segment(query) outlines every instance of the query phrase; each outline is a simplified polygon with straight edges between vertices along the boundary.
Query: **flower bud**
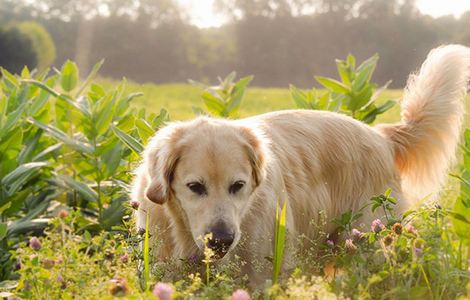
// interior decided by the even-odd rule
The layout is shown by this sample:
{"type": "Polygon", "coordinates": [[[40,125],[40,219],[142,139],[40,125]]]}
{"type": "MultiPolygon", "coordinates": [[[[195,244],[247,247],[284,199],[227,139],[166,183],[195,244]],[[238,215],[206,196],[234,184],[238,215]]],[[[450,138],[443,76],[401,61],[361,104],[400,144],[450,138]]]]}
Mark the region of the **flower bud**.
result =
{"type": "Polygon", "coordinates": [[[385,229],[385,227],[383,223],[382,223],[380,219],[377,219],[373,221],[371,225],[371,230],[376,233],[378,233],[385,229]]]}
{"type": "Polygon", "coordinates": [[[248,292],[244,290],[240,289],[236,289],[238,290],[234,291],[231,297],[231,300],[250,300],[251,298],[248,292]]]}
{"type": "Polygon", "coordinates": [[[173,288],[171,285],[164,283],[159,282],[159,283],[156,284],[152,292],[152,294],[156,297],[161,300],[172,300],[173,288]]]}
{"type": "Polygon", "coordinates": [[[42,245],[40,241],[37,237],[34,236],[30,239],[29,244],[30,248],[34,250],[34,251],[38,251],[40,250],[42,245]]]}

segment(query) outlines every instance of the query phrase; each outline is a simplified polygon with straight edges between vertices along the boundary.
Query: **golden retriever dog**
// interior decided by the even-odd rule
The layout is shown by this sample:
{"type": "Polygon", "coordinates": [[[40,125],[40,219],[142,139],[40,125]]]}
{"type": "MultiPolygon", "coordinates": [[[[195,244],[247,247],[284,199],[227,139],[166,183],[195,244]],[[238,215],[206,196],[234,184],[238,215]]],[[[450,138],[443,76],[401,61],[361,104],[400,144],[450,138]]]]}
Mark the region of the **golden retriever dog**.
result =
{"type": "MultiPolygon", "coordinates": [[[[313,223],[320,223],[320,212],[324,213],[328,219],[323,232],[332,233],[337,229],[331,220],[350,210],[357,211],[373,198],[390,188],[397,201],[396,212],[402,212],[424,197],[433,196],[439,191],[454,156],[464,113],[463,99],[466,93],[470,70],[470,49],[460,45],[447,45],[432,50],[418,73],[410,76],[402,101],[401,122],[372,127],[345,115],[327,111],[297,110],[279,111],[239,120],[230,120],[202,117],[189,121],[172,123],[158,131],[148,144],[143,154],[143,162],[136,171],[131,198],[142,202],[136,214],[138,228],[144,229],[148,212],[151,231],[158,228],[160,244],[157,250],[159,258],[188,258],[200,254],[205,247],[201,237],[208,233],[213,234],[207,246],[214,250],[216,258],[225,261],[236,255],[247,262],[243,270],[255,281],[266,277],[270,270],[268,263],[259,268],[254,265],[273,253],[276,206],[286,202],[288,239],[291,243],[300,235],[315,239],[319,230],[313,223]]],[[[368,208],[358,223],[369,224],[373,219],[383,217],[377,210],[374,214],[368,208]]],[[[292,251],[286,251],[285,263],[290,265],[292,251]]]]}

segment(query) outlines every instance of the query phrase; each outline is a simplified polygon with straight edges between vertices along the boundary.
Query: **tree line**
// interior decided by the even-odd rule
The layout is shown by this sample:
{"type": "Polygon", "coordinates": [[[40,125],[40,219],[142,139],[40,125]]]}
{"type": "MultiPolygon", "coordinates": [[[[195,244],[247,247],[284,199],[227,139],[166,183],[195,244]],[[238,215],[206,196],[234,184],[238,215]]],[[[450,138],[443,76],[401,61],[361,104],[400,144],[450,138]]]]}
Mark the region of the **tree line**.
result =
{"type": "Polygon", "coordinates": [[[54,66],[60,65],[67,59],[74,59],[85,72],[94,62],[105,59],[101,75],[118,78],[126,77],[137,82],[183,82],[190,78],[200,81],[211,81],[234,70],[241,75],[254,74],[253,84],[259,86],[286,86],[291,83],[302,88],[314,85],[313,75],[335,75],[334,58],[345,58],[349,52],[356,55],[360,61],[378,52],[380,58],[374,80],[381,84],[392,78],[392,87],[403,87],[408,73],[415,70],[431,48],[443,43],[458,43],[470,45],[470,12],[465,13],[458,19],[451,16],[435,18],[421,14],[417,9],[414,1],[382,0],[216,0],[216,9],[230,17],[230,22],[219,28],[201,29],[190,24],[187,12],[173,0],[142,0],[136,1],[114,0],[83,0],[77,1],[55,0],[41,0],[30,2],[19,0],[0,0],[0,28],[22,21],[34,21],[42,25],[51,35],[56,48],[54,66]]]}

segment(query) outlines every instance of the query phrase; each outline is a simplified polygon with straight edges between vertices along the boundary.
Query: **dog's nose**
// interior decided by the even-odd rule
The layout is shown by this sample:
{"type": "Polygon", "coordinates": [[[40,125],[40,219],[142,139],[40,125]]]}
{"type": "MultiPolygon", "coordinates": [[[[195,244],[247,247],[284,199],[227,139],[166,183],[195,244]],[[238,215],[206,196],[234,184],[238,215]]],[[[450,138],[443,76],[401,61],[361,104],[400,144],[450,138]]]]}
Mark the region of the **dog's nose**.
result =
{"type": "Polygon", "coordinates": [[[234,240],[235,236],[234,231],[229,228],[225,222],[219,221],[210,229],[210,233],[212,233],[212,238],[208,242],[208,247],[213,250],[218,258],[222,258],[228,251],[234,240]]]}

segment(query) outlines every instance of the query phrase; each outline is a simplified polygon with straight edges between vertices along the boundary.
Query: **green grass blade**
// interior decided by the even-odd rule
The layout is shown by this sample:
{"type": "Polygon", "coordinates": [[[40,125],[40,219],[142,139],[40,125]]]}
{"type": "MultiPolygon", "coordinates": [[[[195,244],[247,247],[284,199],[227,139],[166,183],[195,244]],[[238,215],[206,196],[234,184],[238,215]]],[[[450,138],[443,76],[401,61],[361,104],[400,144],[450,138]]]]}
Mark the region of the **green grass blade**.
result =
{"type": "Polygon", "coordinates": [[[281,269],[283,257],[285,242],[286,218],[286,203],[285,201],[279,215],[279,208],[280,207],[276,206],[276,223],[274,252],[273,263],[273,270],[272,283],[277,285],[281,269]]]}
{"type": "Polygon", "coordinates": [[[149,240],[149,215],[147,211],[146,216],[146,225],[144,239],[144,283],[145,291],[149,291],[149,240]]]}

